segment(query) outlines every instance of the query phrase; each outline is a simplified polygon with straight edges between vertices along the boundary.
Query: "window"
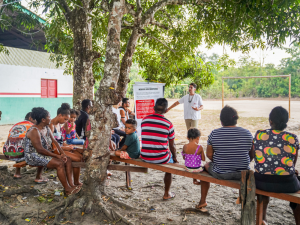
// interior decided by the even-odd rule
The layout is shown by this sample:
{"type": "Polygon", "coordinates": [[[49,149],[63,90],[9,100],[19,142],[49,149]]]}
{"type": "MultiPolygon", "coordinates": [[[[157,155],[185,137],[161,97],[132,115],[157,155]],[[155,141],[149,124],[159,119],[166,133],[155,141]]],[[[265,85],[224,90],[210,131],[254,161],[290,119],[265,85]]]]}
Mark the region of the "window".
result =
{"type": "Polygon", "coordinates": [[[43,79],[41,79],[41,98],[57,98],[57,80],[43,79]]]}

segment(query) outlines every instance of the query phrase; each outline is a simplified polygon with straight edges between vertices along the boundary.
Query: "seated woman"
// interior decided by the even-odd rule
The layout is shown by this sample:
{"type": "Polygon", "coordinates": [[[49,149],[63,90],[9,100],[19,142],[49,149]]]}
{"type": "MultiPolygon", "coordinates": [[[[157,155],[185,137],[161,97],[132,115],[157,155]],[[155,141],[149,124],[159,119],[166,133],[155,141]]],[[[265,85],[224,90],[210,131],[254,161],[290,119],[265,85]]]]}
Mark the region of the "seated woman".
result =
{"type": "Polygon", "coordinates": [[[65,190],[65,194],[69,196],[70,195],[75,194],[79,192],[82,187],[74,185],[73,180],[73,170],[70,158],[66,156],[64,152],[54,138],[52,133],[48,127],[51,121],[49,112],[42,107],[32,108],[32,118],[36,120],[36,125],[33,125],[28,131],[24,139],[24,146],[25,160],[28,165],[37,166],[41,166],[57,170],[57,175],[63,186],[65,190]],[[51,147],[52,141],[59,150],[60,154],[54,154],[51,147]]]}
{"type": "MultiPolygon", "coordinates": [[[[262,130],[257,131],[254,138],[254,148],[251,153],[255,156],[255,174],[254,172],[256,188],[265,191],[279,193],[294,193],[300,191],[300,183],[295,174],[295,167],[298,155],[298,148],[299,144],[297,136],[284,130],[287,126],[288,118],[288,114],[287,110],[280,106],[273,108],[269,116],[270,129],[262,130]]],[[[297,225],[300,224],[300,205],[292,202],[291,201],[290,206],[292,208],[297,225]]],[[[267,208],[269,201],[269,197],[263,195],[263,218],[265,225],[267,220],[266,216],[267,208]]]]}
{"type": "MultiPolygon", "coordinates": [[[[250,169],[249,165],[252,158],[250,155],[250,151],[252,147],[252,135],[249,130],[236,126],[238,118],[239,118],[236,110],[230,106],[226,106],[221,110],[220,117],[222,127],[214,130],[211,133],[208,137],[206,155],[212,161],[204,165],[205,169],[209,174],[218,179],[233,180],[241,180],[241,171],[250,169]]],[[[197,208],[200,209],[208,204],[205,201],[209,186],[205,190],[201,191],[201,199],[197,208]]]]}
{"type": "MultiPolygon", "coordinates": [[[[65,123],[69,120],[70,116],[70,111],[71,109],[69,104],[67,103],[63,103],[59,109],[57,111],[57,116],[51,120],[49,127],[53,133],[54,137],[64,151],[67,156],[70,157],[73,162],[82,162],[82,155],[83,149],[73,147],[72,145],[67,145],[63,140],[61,125],[65,123]]],[[[73,168],[74,178],[74,184],[77,185],[82,185],[82,184],[79,179],[80,177],[80,167],[75,167],[73,168]]]]}

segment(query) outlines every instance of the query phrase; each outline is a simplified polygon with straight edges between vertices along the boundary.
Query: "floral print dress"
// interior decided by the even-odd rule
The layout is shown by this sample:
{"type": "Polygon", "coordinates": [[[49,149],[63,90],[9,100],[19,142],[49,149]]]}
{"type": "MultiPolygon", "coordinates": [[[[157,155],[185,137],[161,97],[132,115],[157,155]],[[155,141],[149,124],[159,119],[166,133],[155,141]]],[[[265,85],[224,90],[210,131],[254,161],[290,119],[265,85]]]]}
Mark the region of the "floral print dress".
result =
{"type": "Polygon", "coordinates": [[[299,147],[298,137],[290,132],[267,129],[268,130],[261,130],[257,131],[254,138],[255,156],[255,171],[261,174],[278,175],[291,175],[295,173],[294,160],[299,147]]]}
{"type": "Polygon", "coordinates": [[[35,166],[41,166],[46,167],[49,162],[51,161],[52,157],[50,156],[46,156],[39,153],[36,150],[33,146],[31,141],[27,136],[28,132],[32,130],[33,129],[37,129],[41,136],[41,141],[43,148],[48,149],[46,150],[50,151],[52,150],[48,148],[51,146],[52,142],[50,135],[50,131],[51,132],[48,126],[45,128],[47,129],[47,133],[45,136],[41,134],[41,133],[38,128],[34,127],[31,127],[27,132],[23,142],[24,146],[24,150],[25,160],[28,165],[35,166]]]}

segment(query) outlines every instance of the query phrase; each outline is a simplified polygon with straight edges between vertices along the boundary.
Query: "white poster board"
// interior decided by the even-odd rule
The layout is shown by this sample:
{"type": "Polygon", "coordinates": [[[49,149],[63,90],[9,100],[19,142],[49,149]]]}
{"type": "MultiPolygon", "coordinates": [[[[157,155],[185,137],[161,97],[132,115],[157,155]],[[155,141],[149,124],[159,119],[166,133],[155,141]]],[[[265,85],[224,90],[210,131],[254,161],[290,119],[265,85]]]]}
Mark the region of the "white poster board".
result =
{"type": "Polygon", "coordinates": [[[134,97],[135,111],[135,117],[138,123],[137,130],[139,137],[141,134],[141,124],[142,120],[145,116],[150,115],[154,113],[154,109],[153,108],[157,99],[159,98],[163,98],[164,96],[164,88],[165,84],[163,83],[154,83],[140,82],[136,82],[133,86],[134,97]]]}

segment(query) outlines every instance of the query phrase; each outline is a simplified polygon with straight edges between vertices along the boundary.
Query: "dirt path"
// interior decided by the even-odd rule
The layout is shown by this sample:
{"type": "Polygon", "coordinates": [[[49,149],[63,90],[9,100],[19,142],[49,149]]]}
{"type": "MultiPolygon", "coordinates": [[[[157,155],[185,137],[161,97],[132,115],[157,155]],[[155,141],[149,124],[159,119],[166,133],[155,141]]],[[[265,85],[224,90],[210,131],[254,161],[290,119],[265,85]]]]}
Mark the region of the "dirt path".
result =
{"type": "MultiPolygon", "coordinates": [[[[132,191],[125,188],[125,172],[114,171],[111,179],[106,181],[106,192],[118,200],[138,209],[138,213],[129,213],[125,216],[136,224],[225,224],[240,224],[240,205],[234,204],[238,195],[237,190],[212,184],[207,199],[209,214],[204,214],[190,209],[195,206],[200,199],[200,193],[201,187],[192,184],[192,179],[174,175],[171,191],[176,193],[176,199],[169,201],[162,201],[164,188],[163,179],[164,173],[150,169],[148,174],[132,173],[132,191]]],[[[240,101],[229,101],[225,103],[232,106],[239,111],[240,118],[237,125],[249,129],[253,135],[259,129],[268,128],[268,115],[271,109],[277,105],[281,105],[286,106],[286,101],[273,101],[259,100],[255,101],[244,100],[240,101]]],[[[54,191],[63,189],[61,185],[51,180],[49,184],[40,186],[34,184],[33,188],[41,191],[35,196],[24,200],[24,204],[18,203],[17,196],[13,198],[3,200],[14,210],[20,211],[24,213],[28,212],[27,204],[39,204],[40,209],[47,211],[48,202],[39,203],[38,196],[47,196],[46,200],[61,201],[60,197],[54,197],[54,191]]],[[[201,138],[201,143],[205,150],[206,146],[207,137],[213,129],[220,127],[219,114],[221,106],[221,101],[204,101],[205,110],[202,113],[202,118],[200,122],[201,138]]],[[[268,212],[269,224],[280,224],[284,225],[295,224],[291,210],[288,202],[284,201],[271,199],[270,206],[268,212]]],[[[187,143],[186,136],[186,130],[183,118],[183,107],[180,105],[168,113],[166,117],[171,120],[175,128],[176,136],[177,152],[181,153],[183,144],[187,143]]],[[[299,126],[300,118],[296,113],[300,108],[300,102],[292,101],[292,107],[293,119],[290,120],[288,129],[299,136],[300,132],[299,126]]],[[[34,173],[29,175],[25,175],[23,179],[17,181],[13,184],[5,184],[4,186],[24,185],[25,183],[29,185],[33,183],[34,173]]],[[[12,125],[7,126],[0,126],[0,151],[2,150],[1,143],[6,140],[8,132],[12,125]]],[[[94,224],[91,218],[80,221],[75,221],[69,220],[74,224],[94,224]]],[[[104,218],[100,217],[96,220],[99,224],[110,224],[111,222],[104,218]]],[[[55,175],[55,172],[44,173],[45,176],[49,177],[50,173],[55,175]]],[[[184,163],[182,157],[178,156],[181,165],[184,163]]],[[[168,105],[170,105],[177,100],[170,100],[168,105]]],[[[1,161],[0,166],[7,162],[1,161]]],[[[296,169],[300,170],[299,162],[296,169]]],[[[10,168],[12,176],[14,170],[10,168]]],[[[33,223],[24,223],[25,224],[35,224],[33,223]]],[[[22,198],[26,197],[25,193],[22,198]]],[[[38,206],[33,209],[37,210],[38,206]]]]}

